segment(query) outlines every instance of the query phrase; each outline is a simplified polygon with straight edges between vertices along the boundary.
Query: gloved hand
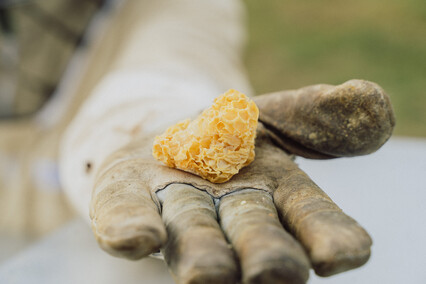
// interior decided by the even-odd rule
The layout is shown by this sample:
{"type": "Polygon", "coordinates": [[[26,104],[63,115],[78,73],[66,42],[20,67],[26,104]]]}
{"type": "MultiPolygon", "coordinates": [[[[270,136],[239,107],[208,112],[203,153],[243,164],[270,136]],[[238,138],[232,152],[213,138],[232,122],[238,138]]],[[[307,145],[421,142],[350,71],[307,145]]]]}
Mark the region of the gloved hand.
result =
{"type": "Polygon", "coordinates": [[[390,136],[395,122],[389,99],[378,85],[366,81],[352,80],[338,86],[317,85],[295,90],[256,97],[255,101],[260,110],[260,121],[256,141],[256,157],[253,163],[243,169],[227,183],[213,184],[194,175],[164,166],[153,158],[151,153],[153,137],[139,137],[127,146],[110,156],[98,172],[91,204],[92,227],[97,240],[102,248],[113,255],[131,259],[138,259],[161,250],[175,280],[179,283],[235,283],[241,280],[245,283],[306,283],[311,265],[319,276],[327,276],[361,266],[368,260],[372,241],[366,231],[354,220],[345,214],[293,161],[293,154],[314,158],[328,158],[369,154],[378,149],[390,136]]]}

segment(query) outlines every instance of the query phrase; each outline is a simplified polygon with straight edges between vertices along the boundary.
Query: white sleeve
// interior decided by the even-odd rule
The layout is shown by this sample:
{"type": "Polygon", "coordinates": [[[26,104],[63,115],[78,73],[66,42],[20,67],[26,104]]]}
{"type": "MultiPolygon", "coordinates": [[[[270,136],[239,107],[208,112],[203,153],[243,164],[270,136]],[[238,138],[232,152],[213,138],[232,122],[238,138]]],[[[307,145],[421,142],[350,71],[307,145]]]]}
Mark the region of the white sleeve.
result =
{"type": "MultiPolygon", "coordinates": [[[[180,5],[172,4],[178,1],[156,1],[156,16],[151,15],[150,20],[135,22],[135,27],[131,32],[120,56],[111,72],[101,80],[74,119],[63,137],[60,154],[60,172],[62,185],[71,202],[80,214],[88,219],[88,209],[96,171],[106,157],[129,142],[136,133],[149,133],[170,125],[179,120],[187,118],[204,108],[212,104],[214,98],[230,88],[236,88],[250,95],[250,87],[241,66],[240,50],[243,39],[242,12],[239,1],[209,1],[182,1],[180,5]],[[157,5],[166,2],[171,5],[157,5]],[[215,13],[212,18],[212,9],[215,13]],[[214,48],[217,43],[220,47],[214,48]]],[[[133,1],[132,5],[140,6],[146,1],[133,1]]]]}

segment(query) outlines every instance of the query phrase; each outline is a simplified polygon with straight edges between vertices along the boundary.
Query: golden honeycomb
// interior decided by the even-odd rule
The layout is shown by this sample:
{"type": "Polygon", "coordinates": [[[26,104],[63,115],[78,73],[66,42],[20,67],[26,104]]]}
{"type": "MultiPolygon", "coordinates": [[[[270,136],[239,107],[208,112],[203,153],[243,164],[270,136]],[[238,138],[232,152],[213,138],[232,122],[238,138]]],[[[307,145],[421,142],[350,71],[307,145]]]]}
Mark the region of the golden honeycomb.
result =
{"type": "Polygon", "coordinates": [[[188,119],[168,128],[162,135],[155,137],[153,148],[153,156],[158,160],[164,162],[167,166],[180,169],[200,176],[214,183],[222,183],[227,181],[243,167],[247,166],[253,161],[255,156],[254,147],[259,111],[255,103],[242,93],[231,89],[214,100],[214,105],[204,110],[193,122],[188,119]]]}

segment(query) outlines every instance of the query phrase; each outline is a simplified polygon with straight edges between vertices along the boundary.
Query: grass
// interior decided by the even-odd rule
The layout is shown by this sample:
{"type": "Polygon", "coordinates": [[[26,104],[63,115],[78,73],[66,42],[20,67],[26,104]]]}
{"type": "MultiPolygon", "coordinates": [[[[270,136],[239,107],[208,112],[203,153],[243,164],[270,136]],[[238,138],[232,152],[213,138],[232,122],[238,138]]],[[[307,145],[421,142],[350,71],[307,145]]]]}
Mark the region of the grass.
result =
{"type": "Polygon", "coordinates": [[[249,18],[249,42],[246,54],[246,63],[250,77],[257,93],[261,93],[285,89],[291,89],[318,83],[338,84],[353,78],[364,79],[376,82],[382,86],[391,97],[397,118],[396,135],[426,137],[426,0],[373,0],[341,1],[333,0],[315,1],[301,0],[297,1],[283,0],[260,1],[256,0],[246,0],[249,18]]]}

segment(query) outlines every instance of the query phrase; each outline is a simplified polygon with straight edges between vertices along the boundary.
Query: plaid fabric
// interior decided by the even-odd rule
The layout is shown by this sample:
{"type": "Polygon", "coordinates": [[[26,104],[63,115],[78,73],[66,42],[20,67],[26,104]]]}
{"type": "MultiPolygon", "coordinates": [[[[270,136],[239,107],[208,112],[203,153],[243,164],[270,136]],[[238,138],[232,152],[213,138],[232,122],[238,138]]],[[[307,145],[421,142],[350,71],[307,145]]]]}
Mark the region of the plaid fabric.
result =
{"type": "MultiPolygon", "coordinates": [[[[50,0],[10,1],[0,1],[1,30],[0,37],[1,64],[0,73],[0,82],[16,83],[14,86],[0,84],[0,104],[6,106],[9,101],[11,109],[0,108],[2,112],[13,119],[0,119],[0,239],[12,239],[24,236],[29,241],[50,231],[70,218],[73,214],[60,187],[57,169],[57,152],[62,130],[66,124],[66,118],[56,123],[53,128],[40,127],[30,116],[22,117],[22,115],[33,113],[39,109],[53,94],[71,57],[78,46],[83,44],[82,36],[91,19],[102,5],[101,0],[50,0]]],[[[71,117],[78,103],[76,99],[67,109],[67,117],[71,117]]]]}
{"type": "MultiPolygon", "coordinates": [[[[100,0],[40,0],[10,1],[1,4],[0,9],[3,34],[0,43],[0,50],[11,49],[4,45],[14,45],[16,49],[15,70],[11,70],[9,62],[9,70],[0,71],[0,81],[9,82],[14,81],[16,85],[5,90],[0,88],[0,96],[5,100],[13,101],[12,109],[6,113],[17,115],[22,115],[32,113],[39,109],[53,94],[64,71],[74,51],[82,42],[82,36],[93,15],[97,11],[104,1],[100,0]],[[11,78],[11,71],[16,78],[11,78]]],[[[2,57],[2,61],[11,60],[9,53],[2,57]]]]}

